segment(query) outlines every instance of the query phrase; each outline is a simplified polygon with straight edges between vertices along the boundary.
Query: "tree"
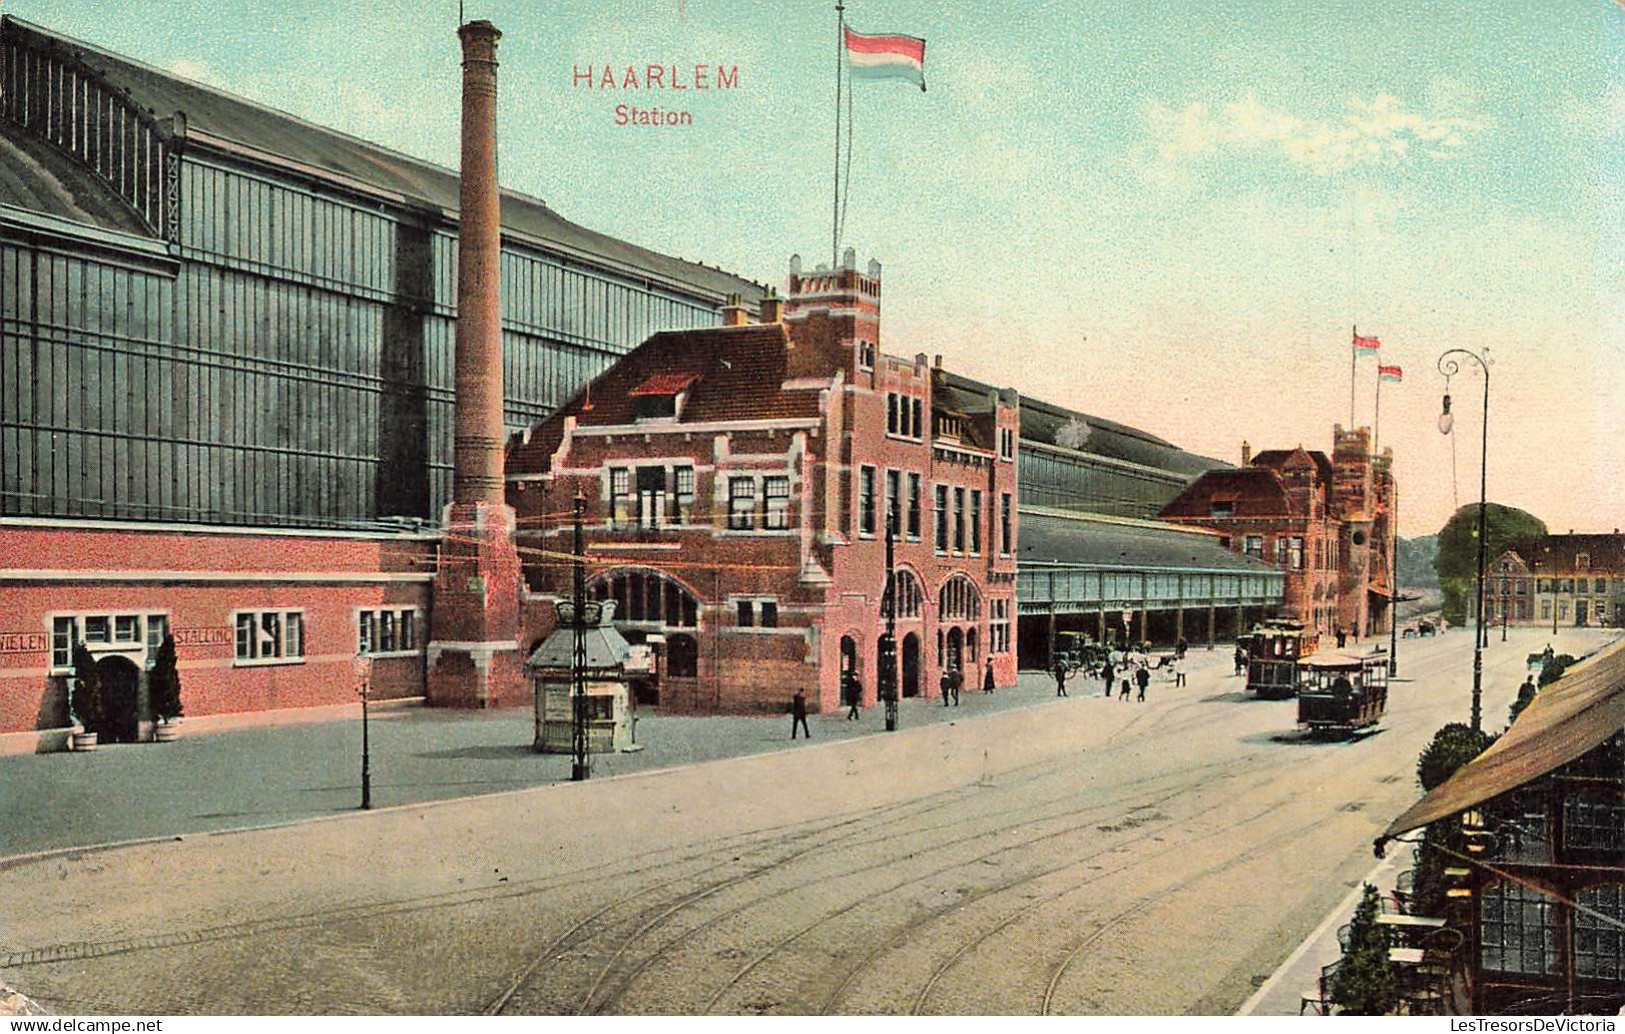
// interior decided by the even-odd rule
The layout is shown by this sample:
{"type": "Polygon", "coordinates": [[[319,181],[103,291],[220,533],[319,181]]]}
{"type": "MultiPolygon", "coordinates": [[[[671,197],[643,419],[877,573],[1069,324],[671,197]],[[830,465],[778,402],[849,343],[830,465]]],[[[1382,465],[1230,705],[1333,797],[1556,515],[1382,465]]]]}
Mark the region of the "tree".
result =
{"type": "MultiPolygon", "coordinates": [[[[1477,537],[1478,504],[1474,503],[1458,509],[1439,533],[1435,566],[1444,597],[1443,616],[1450,624],[1461,625],[1466,619],[1467,601],[1476,591],[1478,542],[1477,537]]],[[[1548,532],[1544,523],[1526,511],[1491,502],[1485,508],[1486,534],[1486,564],[1490,563],[1521,540],[1544,537],[1548,532]]]]}
{"type": "MultiPolygon", "coordinates": [[[[1413,914],[1435,916],[1443,914],[1448,886],[1443,870],[1453,864],[1453,860],[1466,852],[1466,838],[1458,818],[1454,816],[1429,824],[1425,829],[1413,871],[1411,910],[1413,914]]],[[[1419,757],[1417,765],[1417,779],[1424,792],[1433,790],[1494,742],[1494,737],[1474,731],[1463,723],[1450,723],[1441,728],[1419,757]]]]}
{"type": "Polygon", "coordinates": [[[176,651],[173,636],[166,634],[157,652],[152,670],[149,676],[149,697],[151,710],[156,719],[165,724],[183,715],[180,678],[178,673],[176,651]]]}
{"type": "Polygon", "coordinates": [[[70,699],[70,709],[73,719],[88,732],[100,732],[105,720],[99,677],[95,660],[85,645],[81,642],[75,644],[73,652],[74,684],[70,699]]]}
{"type": "Polygon", "coordinates": [[[1378,892],[1373,885],[1365,883],[1361,901],[1350,924],[1349,945],[1335,976],[1332,991],[1332,1001],[1342,1014],[1376,1016],[1390,1014],[1399,1003],[1399,987],[1393,964],[1388,957],[1391,942],[1388,929],[1376,923],[1381,908],[1378,892]]]}
{"type": "Polygon", "coordinates": [[[1493,742],[1494,737],[1473,730],[1463,723],[1449,723],[1441,728],[1419,757],[1417,765],[1417,780],[1425,794],[1444,782],[1458,769],[1476,757],[1493,742]]]}

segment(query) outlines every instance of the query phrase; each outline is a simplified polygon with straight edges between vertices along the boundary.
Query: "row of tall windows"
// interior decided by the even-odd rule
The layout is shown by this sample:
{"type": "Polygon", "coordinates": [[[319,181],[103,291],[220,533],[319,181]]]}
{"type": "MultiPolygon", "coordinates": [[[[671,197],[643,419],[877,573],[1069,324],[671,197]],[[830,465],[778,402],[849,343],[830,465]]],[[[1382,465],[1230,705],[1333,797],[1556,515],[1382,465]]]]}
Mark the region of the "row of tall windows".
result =
{"type": "Polygon", "coordinates": [[[790,482],[788,476],[768,476],[764,477],[740,476],[729,478],[728,526],[729,530],[783,530],[789,528],[790,482]]]}
{"type": "MultiPolygon", "coordinates": [[[[1581,594],[1591,592],[1602,594],[1607,592],[1608,579],[1599,577],[1594,579],[1583,578],[1571,579],[1559,579],[1543,578],[1537,579],[1536,591],[1543,593],[1555,591],[1559,592],[1581,594]]],[[[1625,588],[1625,580],[1620,583],[1625,588]]]]}
{"type": "Polygon", "coordinates": [[[1006,598],[991,598],[989,602],[989,653],[1000,654],[1008,653],[1010,649],[1010,600],[1006,598]]]}
{"type": "Polygon", "coordinates": [[[168,634],[168,615],[159,613],[128,613],[61,615],[52,617],[51,670],[56,673],[71,670],[74,644],[81,642],[98,645],[134,645],[144,643],[146,650],[146,667],[151,667],[164,636],[168,634]]]}
{"type": "Polygon", "coordinates": [[[297,609],[279,608],[274,610],[242,611],[234,614],[235,640],[235,659],[238,664],[289,662],[302,660],[305,656],[304,611],[297,609]]]}
{"type": "Polygon", "coordinates": [[[417,612],[415,608],[364,609],[358,613],[358,631],[357,640],[358,652],[372,655],[415,651],[417,639],[416,618],[417,612]]]}
{"type": "Polygon", "coordinates": [[[894,393],[887,393],[887,434],[918,441],[923,439],[924,430],[923,419],[923,402],[920,398],[894,393]]]}
{"type": "Polygon", "coordinates": [[[609,471],[610,521],[614,527],[653,529],[667,524],[679,525],[690,524],[693,519],[695,478],[693,466],[667,466],[612,467],[609,471]]]}

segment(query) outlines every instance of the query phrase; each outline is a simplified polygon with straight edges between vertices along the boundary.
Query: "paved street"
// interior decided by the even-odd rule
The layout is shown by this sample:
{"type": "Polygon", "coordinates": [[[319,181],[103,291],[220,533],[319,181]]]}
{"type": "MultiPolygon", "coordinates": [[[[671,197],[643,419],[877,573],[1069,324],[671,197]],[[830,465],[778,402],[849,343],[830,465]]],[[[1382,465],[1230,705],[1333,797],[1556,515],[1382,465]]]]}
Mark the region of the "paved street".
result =
{"type": "MultiPolygon", "coordinates": [[[[0,944],[0,980],[62,1012],[703,1013],[1232,1013],[1372,866],[1370,839],[1415,796],[1414,758],[1441,723],[1466,718],[1472,639],[1461,632],[1405,645],[1384,732],[1352,743],[1309,743],[1292,734],[1292,702],[1253,702],[1215,665],[1196,672],[1185,690],[1157,686],[1145,706],[1081,694],[1056,704],[977,713],[974,693],[951,725],[911,708],[902,733],[835,740],[838,717],[816,722],[813,745],[661,771],[251,831],[80,853],[0,866],[7,918],[0,944]]],[[[1554,638],[1531,629],[1486,653],[1485,725],[1500,727],[1529,653],[1554,638]]],[[[1561,652],[1601,643],[1602,635],[1567,630],[1553,640],[1561,652]]],[[[1008,694],[1008,702],[1054,700],[1037,687],[1008,694]]],[[[761,749],[785,745],[774,721],[761,749]]],[[[479,786],[504,789],[507,767],[479,786]]],[[[10,793],[16,760],[0,759],[10,793]]]]}

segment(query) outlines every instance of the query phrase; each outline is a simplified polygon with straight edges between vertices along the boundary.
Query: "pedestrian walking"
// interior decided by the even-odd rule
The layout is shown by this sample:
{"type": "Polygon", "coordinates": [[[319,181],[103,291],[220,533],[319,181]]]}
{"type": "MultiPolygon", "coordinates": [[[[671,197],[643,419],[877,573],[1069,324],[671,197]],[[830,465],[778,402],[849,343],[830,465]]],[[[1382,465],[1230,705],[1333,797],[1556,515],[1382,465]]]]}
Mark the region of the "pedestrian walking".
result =
{"type": "Polygon", "coordinates": [[[1336,645],[1339,650],[1343,649],[1346,643],[1347,633],[1340,624],[1335,627],[1335,633],[1336,645]]]}
{"type": "Polygon", "coordinates": [[[947,707],[951,705],[952,692],[952,669],[948,668],[944,668],[939,680],[939,687],[943,706],[947,707]]]}
{"type": "Polygon", "coordinates": [[[956,667],[952,670],[950,680],[950,690],[952,694],[952,698],[953,706],[959,706],[960,702],[960,695],[964,680],[962,670],[956,667]]]}
{"type": "Polygon", "coordinates": [[[1068,697],[1065,687],[1067,672],[1064,660],[1058,658],[1055,663],[1053,672],[1056,685],[1057,697],[1068,697]]]}
{"type": "Polygon", "coordinates": [[[1185,637],[1181,636],[1177,639],[1176,648],[1176,658],[1183,658],[1188,651],[1188,642],[1185,637]]]}
{"type": "Polygon", "coordinates": [[[1112,695],[1115,672],[1115,666],[1109,659],[1101,665],[1100,674],[1104,684],[1104,696],[1109,699],[1112,695]]]}
{"type": "Polygon", "coordinates": [[[861,694],[861,683],[855,671],[845,673],[844,679],[846,688],[846,693],[849,710],[847,716],[847,720],[858,720],[861,716],[860,712],[861,694]]]}
{"type": "Polygon", "coordinates": [[[1246,674],[1247,662],[1247,654],[1244,648],[1239,644],[1235,648],[1233,659],[1234,663],[1234,674],[1240,676],[1246,674]]]}
{"type": "Polygon", "coordinates": [[[1181,653],[1176,655],[1173,662],[1175,684],[1176,688],[1186,686],[1185,656],[1181,653]]]}
{"type": "Polygon", "coordinates": [[[992,694],[995,690],[995,679],[992,660],[990,656],[986,662],[984,671],[983,686],[983,692],[986,694],[992,694]]]}
{"type": "Polygon", "coordinates": [[[1137,702],[1144,702],[1147,688],[1150,680],[1149,670],[1147,666],[1141,665],[1136,669],[1135,676],[1138,687],[1138,693],[1137,702]]]}
{"type": "Polygon", "coordinates": [[[1126,702],[1129,698],[1132,682],[1131,668],[1126,664],[1121,670],[1120,690],[1119,699],[1126,702]]]}
{"type": "Polygon", "coordinates": [[[810,730],[807,724],[807,704],[804,691],[798,688],[792,699],[792,741],[797,738],[798,729],[810,740],[810,730]]]}

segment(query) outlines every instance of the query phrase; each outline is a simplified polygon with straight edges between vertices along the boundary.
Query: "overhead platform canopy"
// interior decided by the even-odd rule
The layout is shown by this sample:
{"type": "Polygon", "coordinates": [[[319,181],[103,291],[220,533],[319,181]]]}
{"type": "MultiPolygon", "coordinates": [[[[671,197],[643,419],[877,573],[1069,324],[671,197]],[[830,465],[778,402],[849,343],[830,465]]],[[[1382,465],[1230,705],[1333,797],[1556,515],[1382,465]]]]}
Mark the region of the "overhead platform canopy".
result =
{"type": "Polygon", "coordinates": [[[1020,510],[1018,600],[1019,613],[1075,612],[1122,607],[1126,609],[1225,606],[1270,606],[1282,601],[1283,573],[1269,564],[1221,548],[1216,535],[1154,522],[1024,508],[1020,510]]]}
{"type": "Polygon", "coordinates": [[[1377,841],[1378,847],[1395,836],[1467,810],[1542,777],[1592,751],[1625,732],[1625,641],[1618,642],[1586,661],[1569,669],[1564,676],[1541,690],[1508,730],[1484,753],[1466,765],[1394,820],[1377,841]]]}

